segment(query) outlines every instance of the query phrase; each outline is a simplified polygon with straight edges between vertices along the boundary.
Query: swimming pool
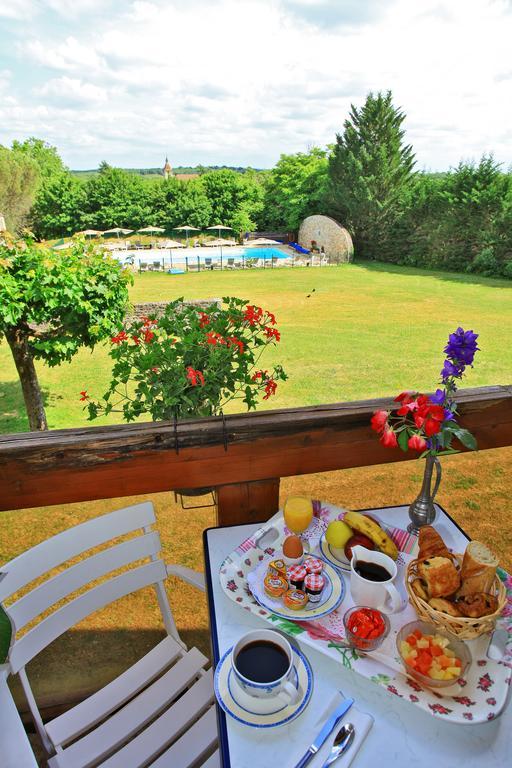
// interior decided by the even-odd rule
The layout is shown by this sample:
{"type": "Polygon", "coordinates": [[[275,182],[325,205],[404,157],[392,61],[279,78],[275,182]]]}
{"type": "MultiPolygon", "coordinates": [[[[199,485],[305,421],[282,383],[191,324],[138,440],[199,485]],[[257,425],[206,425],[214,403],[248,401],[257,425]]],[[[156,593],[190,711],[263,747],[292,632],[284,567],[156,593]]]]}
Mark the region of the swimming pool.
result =
{"type": "Polygon", "coordinates": [[[113,256],[123,263],[133,263],[136,267],[143,264],[153,266],[161,265],[165,270],[177,266],[186,268],[187,264],[191,269],[197,269],[198,265],[203,268],[222,262],[223,266],[249,263],[260,260],[265,264],[278,260],[289,258],[291,254],[276,247],[248,247],[229,246],[225,247],[202,247],[182,249],[121,250],[112,252],[113,256]]]}

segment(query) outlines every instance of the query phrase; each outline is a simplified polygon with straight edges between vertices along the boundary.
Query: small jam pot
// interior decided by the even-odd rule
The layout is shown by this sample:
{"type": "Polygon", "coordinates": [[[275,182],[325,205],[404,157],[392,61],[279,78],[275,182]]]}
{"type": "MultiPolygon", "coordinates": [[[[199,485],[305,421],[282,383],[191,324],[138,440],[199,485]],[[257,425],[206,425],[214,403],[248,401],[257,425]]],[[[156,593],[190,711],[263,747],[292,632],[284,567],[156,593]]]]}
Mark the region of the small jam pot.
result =
{"type": "Polygon", "coordinates": [[[300,565],[295,565],[288,568],[287,573],[287,579],[291,587],[297,589],[302,590],[305,577],[306,577],[306,570],[304,566],[300,565]]]}
{"type": "Polygon", "coordinates": [[[364,651],[372,651],[379,647],[389,632],[390,628],[390,624],[386,615],[374,608],[362,606],[355,606],[347,611],[344,615],[343,619],[346,637],[349,643],[357,649],[364,651]]]}
{"type": "Polygon", "coordinates": [[[319,559],[310,557],[304,562],[304,566],[308,574],[321,574],[323,569],[324,565],[323,561],[319,559]]]}
{"type": "Polygon", "coordinates": [[[320,602],[322,592],[325,585],[325,579],[322,575],[316,574],[308,574],[304,581],[304,590],[308,596],[310,603],[320,602]]]}

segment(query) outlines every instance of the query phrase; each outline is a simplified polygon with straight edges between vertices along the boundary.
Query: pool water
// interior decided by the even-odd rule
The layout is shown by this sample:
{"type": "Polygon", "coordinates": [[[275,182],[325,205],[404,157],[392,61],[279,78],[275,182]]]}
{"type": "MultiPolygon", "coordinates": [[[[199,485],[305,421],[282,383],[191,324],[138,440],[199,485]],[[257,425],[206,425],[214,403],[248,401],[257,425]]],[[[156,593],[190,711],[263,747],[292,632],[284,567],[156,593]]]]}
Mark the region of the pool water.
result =
{"type": "Polygon", "coordinates": [[[202,247],[183,249],[171,249],[131,250],[114,251],[113,256],[123,263],[133,263],[136,267],[140,264],[154,264],[158,263],[167,269],[171,266],[185,266],[187,261],[189,265],[197,266],[198,260],[202,269],[209,264],[220,263],[222,255],[223,266],[227,266],[229,258],[238,262],[262,259],[264,262],[289,258],[290,254],[275,247],[237,247],[229,246],[222,248],[222,254],[220,247],[202,247]]]}

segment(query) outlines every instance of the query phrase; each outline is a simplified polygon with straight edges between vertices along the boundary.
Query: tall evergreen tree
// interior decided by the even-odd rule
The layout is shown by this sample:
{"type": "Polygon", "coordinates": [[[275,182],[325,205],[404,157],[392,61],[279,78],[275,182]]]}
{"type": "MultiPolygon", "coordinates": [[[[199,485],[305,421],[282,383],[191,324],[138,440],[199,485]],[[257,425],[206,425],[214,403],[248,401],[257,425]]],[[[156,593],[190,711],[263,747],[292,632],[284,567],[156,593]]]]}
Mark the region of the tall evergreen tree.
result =
{"type": "Polygon", "coordinates": [[[369,93],[362,108],[351,105],[350,117],[345,121],[343,134],[338,134],[329,162],[329,170],[332,213],[351,230],[355,243],[356,255],[365,258],[378,258],[389,245],[390,230],[400,213],[400,196],[411,180],[415,161],[412,146],[404,144],[404,131],[402,127],[405,117],[404,113],[393,106],[391,90],[386,93],[369,93]]]}

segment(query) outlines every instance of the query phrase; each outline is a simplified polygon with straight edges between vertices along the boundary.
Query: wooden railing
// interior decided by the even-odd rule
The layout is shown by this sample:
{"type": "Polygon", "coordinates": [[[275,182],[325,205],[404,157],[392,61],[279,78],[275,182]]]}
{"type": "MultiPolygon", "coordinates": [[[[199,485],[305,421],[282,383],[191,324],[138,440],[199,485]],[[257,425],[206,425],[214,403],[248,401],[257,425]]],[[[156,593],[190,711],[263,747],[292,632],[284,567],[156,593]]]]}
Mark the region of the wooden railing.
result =
{"type": "MultiPolygon", "coordinates": [[[[82,428],[0,436],[0,511],[157,492],[174,489],[213,486],[217,488],[219,522],[224,524],[265,519],[277,509],[280,477],[412,459],[409,454],[383,448],[369,427],[372,411],[392,406],[388,398],[311,407],[240,414],[183,422],[176,425],[168,422],[82,428]]],[[[475,434],[480,450],[512,445],[512,386],[493,386],[459,391],[458,396],[460,423],[475,434]]]]}

